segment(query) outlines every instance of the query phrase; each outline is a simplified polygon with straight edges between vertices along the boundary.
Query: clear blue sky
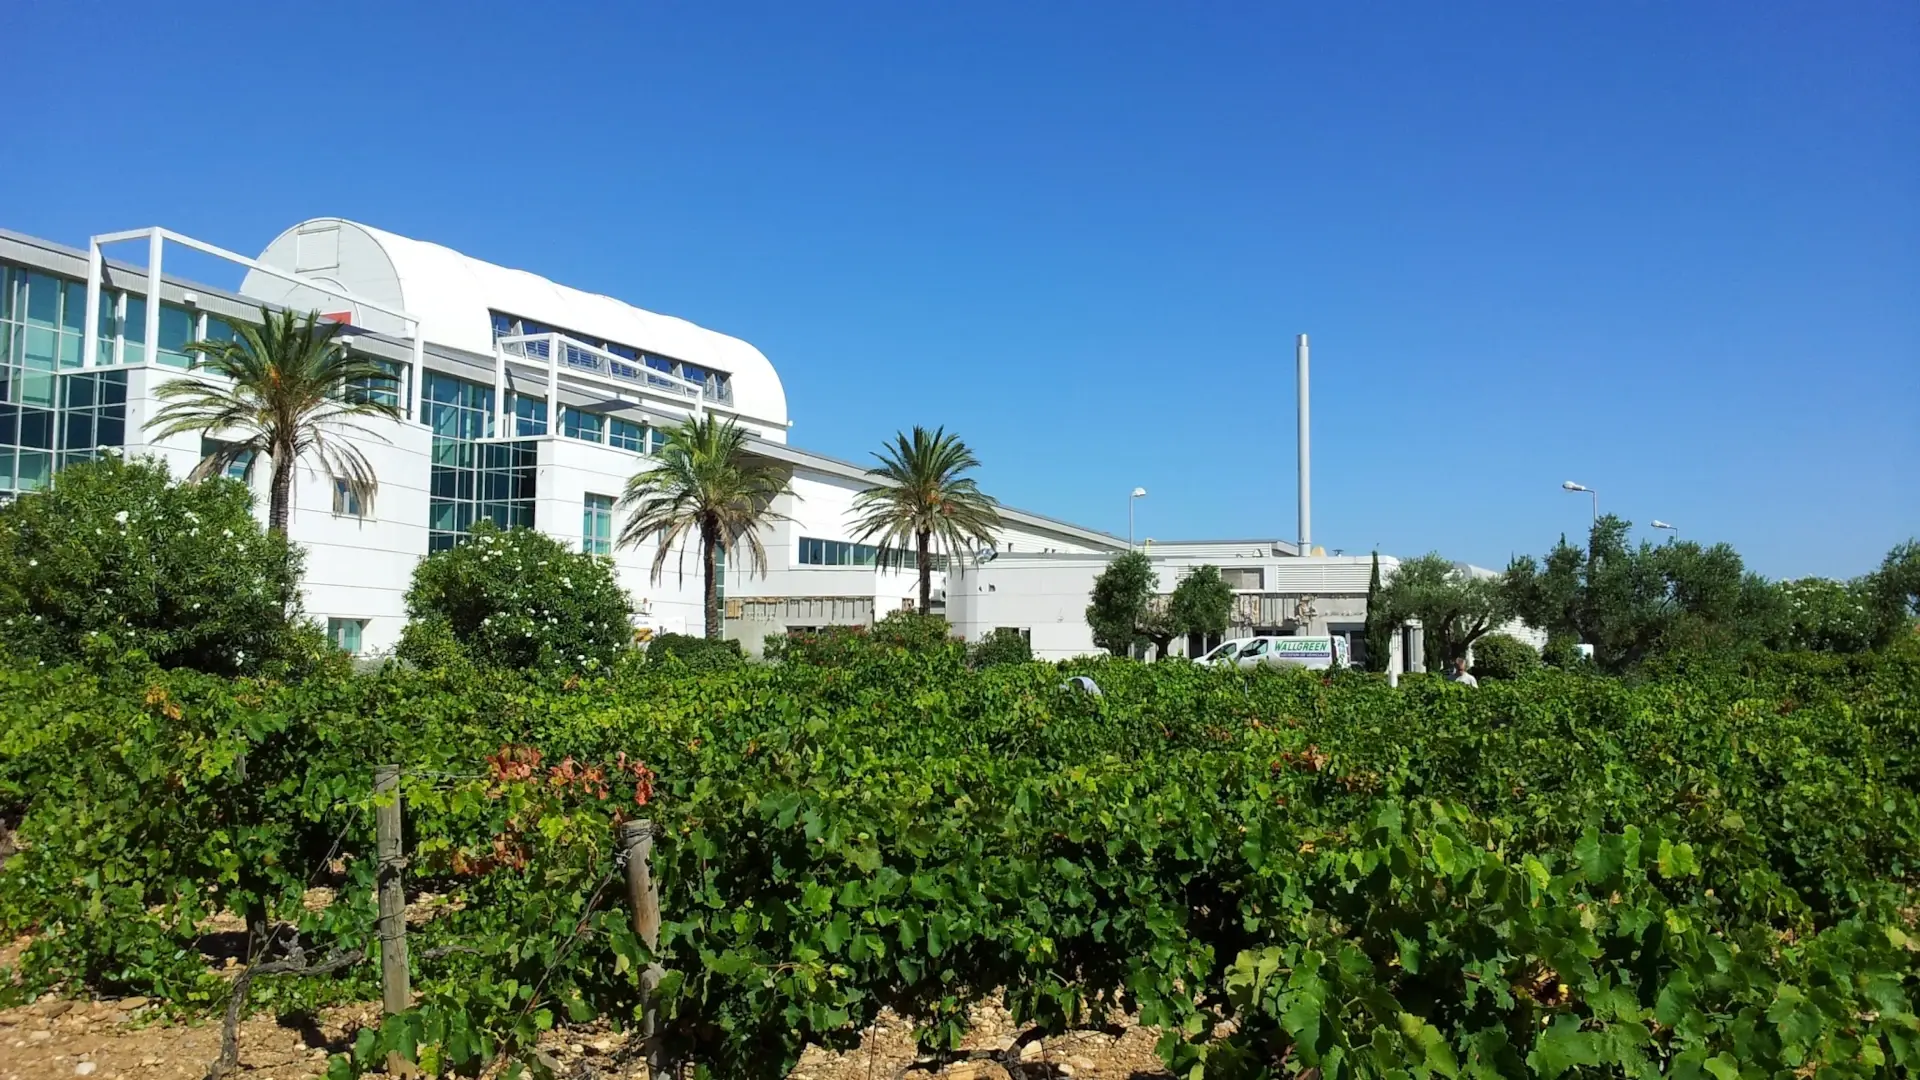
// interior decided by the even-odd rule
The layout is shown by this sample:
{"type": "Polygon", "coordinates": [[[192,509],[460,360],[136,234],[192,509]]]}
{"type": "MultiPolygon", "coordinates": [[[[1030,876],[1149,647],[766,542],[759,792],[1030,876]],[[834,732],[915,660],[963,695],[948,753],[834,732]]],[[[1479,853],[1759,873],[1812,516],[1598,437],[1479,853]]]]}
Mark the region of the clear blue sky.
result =
{"type": "Polygon", "coordinates": [[[1569,477],[1600,489],[1603,508],[1737,546],[1763,573],[1853,575],[1920,528],[1920,23],[1913,3],[1318,4],[426,5],[90,5],[12,0],[3,21],[12,70],[0,173],[0,225],[74,244],[97,232],[160,224],[249,253],[306,216],[343,215],[701,323],[755,342],[784,374],[798,445],[858,461],[900,426],[946,424],[978,449],[986,488],[1011,504],[1122,533],[1135,484],[1143,537],[1287,537],[1295,531],[1292,335],[1313,335],[1316,540],[1329,548],[1446,554],[1493,567],[1586,527],[1586,498],[1558,490],[1569,477]]]}

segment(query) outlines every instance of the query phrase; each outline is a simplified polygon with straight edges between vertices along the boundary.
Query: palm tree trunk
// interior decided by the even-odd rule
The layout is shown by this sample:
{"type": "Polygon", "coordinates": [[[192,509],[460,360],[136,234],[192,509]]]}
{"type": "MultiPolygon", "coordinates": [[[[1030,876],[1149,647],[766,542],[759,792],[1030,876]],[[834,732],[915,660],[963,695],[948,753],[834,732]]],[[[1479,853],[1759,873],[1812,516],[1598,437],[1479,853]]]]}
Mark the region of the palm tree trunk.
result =
{"type": "Polygon", "coordinates": [[[716,641],[723,636],[723,623],[719,600],[716,573],[716,540],[710,527],[703,524],[700,530],[704,585],[704,599],[705,637],[716,641]]]}
{"type": "Polygon", "coordinates": [[[929,546],[930,531],[922,529],[916,533],[918,570],[919,610],[922,615],[931,615],[931,566],[929,546]]]}
{"type": "Polygon", "coordinates": [[[273,455],[270,494],[269,531],[282,536],[287,535],[290,518],[290,507],[294,472],[292,451],[277,448],[273,455]]]}

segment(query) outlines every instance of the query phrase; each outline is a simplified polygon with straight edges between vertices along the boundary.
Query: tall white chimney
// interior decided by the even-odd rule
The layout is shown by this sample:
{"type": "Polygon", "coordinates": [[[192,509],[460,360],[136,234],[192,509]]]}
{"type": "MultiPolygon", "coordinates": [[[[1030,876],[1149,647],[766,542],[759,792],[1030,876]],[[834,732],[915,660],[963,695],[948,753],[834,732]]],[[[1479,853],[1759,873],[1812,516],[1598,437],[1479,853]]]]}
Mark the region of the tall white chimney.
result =
{"type": "Polygon", "coordinates": [[[1298,457],[1298,538],[1299,556],[1311,555],[1310,405],[1309,394],[1309,347],[1307,334],[1299,334],[1297,340],[1298,457]]]}

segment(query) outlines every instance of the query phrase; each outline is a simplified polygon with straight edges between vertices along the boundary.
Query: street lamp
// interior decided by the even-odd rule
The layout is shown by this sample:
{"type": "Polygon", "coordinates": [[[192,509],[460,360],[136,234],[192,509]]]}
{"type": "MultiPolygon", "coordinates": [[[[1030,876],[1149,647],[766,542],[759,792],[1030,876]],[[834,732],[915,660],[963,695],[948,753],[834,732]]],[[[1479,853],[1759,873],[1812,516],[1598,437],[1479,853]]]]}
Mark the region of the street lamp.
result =
{"type": "Polygon", "coordinates": [[[1665,530],[1671,532],[1673,541],[1677,541],[1679,531],[1677,526],[1656,519],[1651,522],[1651,527],[1658,530],[1665,530]]]}
{"type": "Polygon", "coordinates": [[[1134,511],[1135,501],[1147,495],[1147,490],[1143,487],[1137,487],[1130,493],[1129,508],[1129,551],[1134,548],[1134,511]]]}
{"type": "Polygon", "coordinates": [[[1571,492],[1582,492],[1589,493],[1592,497],[1592,515],[1595,522],[1597,522],[1598,512],[1598,495],[1597,491],[1568,479],[1561,485],[1564,490],[1571,492]]]}

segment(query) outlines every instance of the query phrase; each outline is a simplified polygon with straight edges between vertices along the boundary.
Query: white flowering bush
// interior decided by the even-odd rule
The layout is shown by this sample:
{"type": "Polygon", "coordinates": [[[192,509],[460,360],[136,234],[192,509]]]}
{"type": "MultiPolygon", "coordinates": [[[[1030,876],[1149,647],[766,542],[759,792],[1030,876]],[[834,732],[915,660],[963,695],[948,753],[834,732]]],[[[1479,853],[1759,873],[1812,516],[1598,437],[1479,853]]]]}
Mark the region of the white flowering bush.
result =
{"type": "Polygon", "coordinates": [[[501,530],[483,521],[454,549],[432,554],[418,565],[405,600],[411,621],[398,648],[399,657],[424,668],[444,667],[449,661],[448,638],[466,660],[478,666],[567,672],[604,670],[631,641],[629,596],[617,585],[609,561],[572,550],[555,539],[530,529],[501,530]]]}
{"type": "Polygon", "coordinates": [[[301,553],[283,537],[270,534],[253,517],[251,492],[236,480],[173,483],[164,462],[107,458],[63,468],[50,490],[27,494],[0,510],[0,643],[18,660],[57,664],[89,656],[138,650],[157,664],[228,675],[278,671],[312,647],[310,628],[296,624],[301,553]]]}

